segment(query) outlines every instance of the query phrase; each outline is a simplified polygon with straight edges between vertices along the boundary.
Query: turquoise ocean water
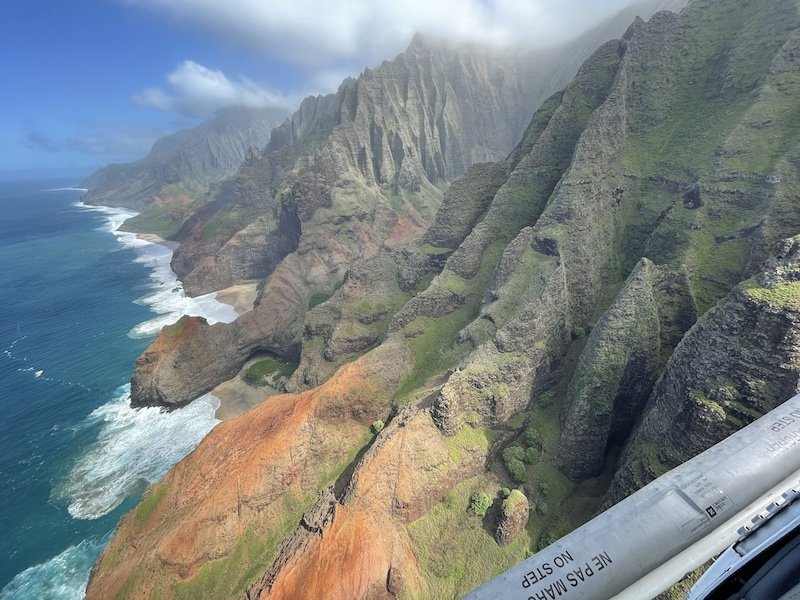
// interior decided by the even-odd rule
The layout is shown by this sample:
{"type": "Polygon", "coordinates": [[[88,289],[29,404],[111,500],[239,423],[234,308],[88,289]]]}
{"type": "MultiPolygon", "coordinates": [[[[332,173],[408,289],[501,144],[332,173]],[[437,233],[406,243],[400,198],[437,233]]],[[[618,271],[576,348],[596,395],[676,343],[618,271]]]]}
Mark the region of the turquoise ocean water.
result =
{"type": "Polygon", "coordinates": [[[134,506],[144,489],[193,448],[218,421],[213,416],[218,401],[209,395],[176,412],[164,414],[157,409],[131,410],[126,403],[135,360],[161,328],[185,313],[205,316],[210,321],[234,319],[233,310],[210,296],[187,299],[169,267],[170,249],[115,231],[130,213],[119,210],[82,207],[78,190],[62,189],[67,182],[0,182],[0,599],[82,599],[90,568],[122,514],[134,506]]]}

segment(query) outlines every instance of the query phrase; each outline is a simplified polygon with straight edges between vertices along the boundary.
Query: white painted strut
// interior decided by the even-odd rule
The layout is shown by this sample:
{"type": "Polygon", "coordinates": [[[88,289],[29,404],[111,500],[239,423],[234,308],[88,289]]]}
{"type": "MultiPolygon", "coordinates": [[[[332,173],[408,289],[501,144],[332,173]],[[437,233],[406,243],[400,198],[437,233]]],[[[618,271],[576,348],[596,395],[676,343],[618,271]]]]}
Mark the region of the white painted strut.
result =
{"type": "Polygon", "coordinates": [[[553,600],[560,599],[609,600],[643,600],[654,597],[736,541],[742,527],[746,527],[773,502],[780,502],[783,493],[800,481],[800,399],[798,395],[706,451],[667,473],[558,541],[502,574],[466,596],[466,600],[553,600]]]}

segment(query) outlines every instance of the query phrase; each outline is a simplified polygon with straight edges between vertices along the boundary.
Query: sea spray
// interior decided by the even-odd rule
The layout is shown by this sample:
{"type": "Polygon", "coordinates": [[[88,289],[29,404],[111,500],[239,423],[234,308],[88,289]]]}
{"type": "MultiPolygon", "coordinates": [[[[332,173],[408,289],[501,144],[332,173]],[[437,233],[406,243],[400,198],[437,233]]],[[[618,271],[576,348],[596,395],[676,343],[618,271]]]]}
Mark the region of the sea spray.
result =
{"type": "MultiPolygon", "coordinates": [[[[188,406],[172,412],[165,412],[158,408],[133,409],[129,406],[130,384],[119,389],[112,400],[96,409],[87,418],[83,427],[100,427],[97,439],[77,460],[67,475],[53,490],[53,500],[66,501],[69,514],[76,519],[97,519],[112,511],[130,495],[140,493],[146,485],[160,479],[168,469],[192,450],[219,421],[214,416],[220,402],[211,395],[202,396],[188,406]]],[[[138,301],[160,316],[136,325],[129,334],[132,338],[153,336],[164,326],[175,322],[184,314],[205,317],[210,323],[232,321],[237,316],[233,308],[216,300],[212,294],[197,298],[188,298],[170,265],[173,245],[159,244],[140,239],[136,234],[120,231],[122,223],[137,213],[124,209],[77,204],[79,208],[102,212],[108,221],[103,229],[115,235],[121,246],[136,251],[137,257],[134,261],[148,267],[151,291],[138,301]]]]}
{"type": "Polygon", "coordinates": [[[158,408],[130,409],[130,385],[121,387],[115,399],[93,411],[86,420],[84,427],[101,426],[97,440],[81,455],[64,480],[54,489],[53,500],[68,502],[67,510],[74,519],[96,519],[112,511],[132,493],[141,492],[145,486],[158,480],[176,463],[193,449],[219,421],[214,416],[220,402],[212,395],[203,396],[180,410],[165,412],[158,408]]]}
{"type": "Polygon", "coordinates": [[[147,485],[159,479],[218,423],[214,415],[219,402],[209,395],[171,414],[154,408],[135,410],[128,406],[128,386],[112,390],[128,379],[135,357],[129,348],[143,349],[142,342],[131,338],[152,336],[185,313],[204,317],[211,322],[234,320],[235,311],[213,297],[188,298],[170,267],[171,247],[139,239],[136,235],[118,231],[121,224],[136,213],[122,209],[82,206],[78,212],[68,189],[37,196],[21,190],[10,201],[0,252],[8,268],[3,274],[4,297],[11,308],[1,326],[3,355],[1,379],[16,386],[3,388],[3,407],[14,428],[4,430],[5,457],[3,479],[5,486],[3,547],[9,550],[2,571],[0,598],[82,598],[93,562],[109,538],[120,512],[130,508],[147,485]],[[78,216],[93,211],[104,223],[98,228],[96,219],[78,216]],[[144,266],[144,274],[127,266],[144,266]],[[109,244],[110,232],[118,244],[109,244]]]}
{"type": "Polygon", "coordinates": [[[137,303],[147,306],[157,317],[139,324],[130,331],[129,336],[133,338],[143,338],[155,335],[165,326],[174,323],[183,315],[204,317],[211,324],[218,322],[232,322],[237,316],[234,308],[216,300],[216,293],[195,297],[186,296],[181,283],[171,268],[172,252],[175,246],[173,242],[156,243],[140,238],[134,233],[119,231],[122,224],[137,213],[124,209],[86,205],[78,202],[80,208],[102,212],[107,218],[106,230],[115,235],[118,241],[124,248],[133,249],[137,254],[136,262],[142,264],[150,270],[151,292],[138,299],[137,303]]]}
{"type": "Polygon", "coordinates": [[[80,600],[84,598],[91,568],[98,555],[110,537],[110,533],[103,538],[91,538],[69,548],[45,562],[28,568],[15,576],[0,592],[0,600],[46,599],[71,600],[80,600]]]}

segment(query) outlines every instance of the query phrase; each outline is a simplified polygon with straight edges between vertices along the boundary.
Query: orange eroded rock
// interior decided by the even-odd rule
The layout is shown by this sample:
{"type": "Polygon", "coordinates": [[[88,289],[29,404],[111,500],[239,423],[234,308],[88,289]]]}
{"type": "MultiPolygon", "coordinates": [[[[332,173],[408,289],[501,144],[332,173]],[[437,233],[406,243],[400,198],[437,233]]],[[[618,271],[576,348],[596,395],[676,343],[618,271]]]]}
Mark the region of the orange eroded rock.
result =
{"type": "Polygon", "coordinates": [[[391,598],[395,597],[387,588],[388,573],[392,570],[405,573],[412,571],[416,577],[416,563],[410,548],[397,530],[384,519],[375,520],[375,515],[365,511],[351,510],[347,506],[338,508],[333,524],[300,555],[282,570],[270,591],[263,591],[258,597],[262,599],[281,600],[295,600],[301,598],[325,598],[331,600],[351,600],[355,598],[391,598]]]}
{"type": "Polygon", "coordinates": [[[284,552],[294,552],[292,556],[283,555],[276,561],[283,566],[275,573],[268,573],[250,592],[249,598],[280,600],[302,598],[361,599],[400,598],[405,590],[419,590],[423,587],[411,541],[404,526],[432,507],[455,483],[480,471],[486,459],[486,447],[465,445],[455,453],[435,426],[426,410],[407,409],[395,417],[358,464],[341,505],[335,507],[331,523],[317,535],[305,534],[306,541],[284,548],[284,552]]]}
{"type": "Polygon", "coordinates": [[[192,577],[205,562],[230,555],[247,529],[264,538],[276,527],[285,511],[282,501],[288,491],[297,498],[313,496],[325,478],[332,475],[365,438],[369,424],[377,418],[386,418],[391,402],[386,390],[393,389],[411,361],[403,345],[389,345],[389,349],[371,353],[341,368],[330,381],[316,389],[299,394],[275,396],[239,418],[221,424],[210,433],[198,448],[172,469],[153,493],[165,489],[153,512],[143,519],[138,509],[126,515],[96,565],[87,590],[87,598],[112,598],[127,585],[129,597],[149,598],[157,588],[163,598],[171,597],[175,583],[192,577]]]}

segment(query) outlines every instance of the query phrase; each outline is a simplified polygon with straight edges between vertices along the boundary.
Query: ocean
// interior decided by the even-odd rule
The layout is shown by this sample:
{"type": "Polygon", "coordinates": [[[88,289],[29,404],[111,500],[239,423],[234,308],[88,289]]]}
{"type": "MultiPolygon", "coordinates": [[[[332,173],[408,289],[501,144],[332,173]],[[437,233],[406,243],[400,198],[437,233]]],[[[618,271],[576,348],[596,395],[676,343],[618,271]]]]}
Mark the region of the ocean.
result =
{"type": "Polygon", "coordinates": [[[82,599],[91,567],[122,514],[131,509],[146,488],[195,447],[218,422],[214,415],[219,401],[209,394],[180,410],[168,414],[155,408],[132,410],[128,405],[130,380],[136,359],[162,327],[185,314],[204,316],[211,322],[233,320],[236,312],[210,295],[194,299],[186,297],[169,264],[171,249],[116,230],[132,211],[82,206],[80,190],[66,189],[67,182],[40,182],[0,182],[0,410],[0,599],[82,599]]]}

